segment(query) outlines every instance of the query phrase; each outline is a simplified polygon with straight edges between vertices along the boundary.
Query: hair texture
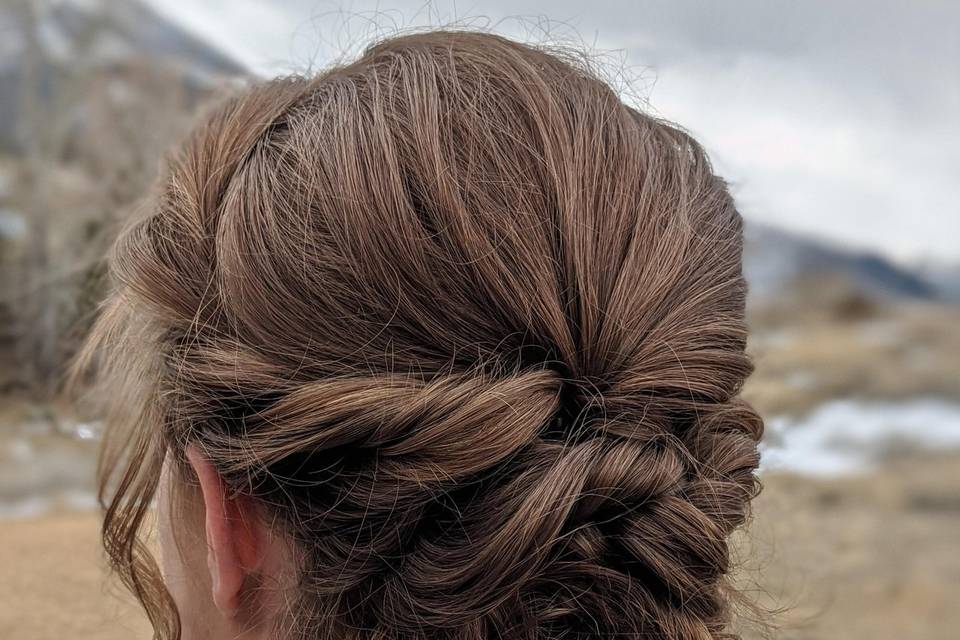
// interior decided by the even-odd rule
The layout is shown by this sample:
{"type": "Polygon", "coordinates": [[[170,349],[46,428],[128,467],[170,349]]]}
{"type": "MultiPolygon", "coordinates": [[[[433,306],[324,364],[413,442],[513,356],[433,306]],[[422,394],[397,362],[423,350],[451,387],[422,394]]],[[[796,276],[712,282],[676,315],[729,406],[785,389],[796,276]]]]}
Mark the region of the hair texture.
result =
{"type": "Polygon", "coordinates": [[[309,78],[285,78],[251,87],[218,108],[171,158],[146,215],[132,222],[116,242],[110,261],[115,286],[81,360],[112,382],[110,432],[101,470],[105,546],[114,567],[144,604],[160,638],[180,635],[176,612],[140,536],[166,455],[185,479],[184,446],[199,445],[234,492],[259,500],[295,548],[297,582],[281,638],[441,639],[621,637],[682,640],[725,638],[733,610],[728,535],[748,518],[763,421],[737,395],[752,366],[746,354],[741,216],[699,144],[677,128],[628,106],[583,63],[486,33],[434,31],[381,41],[353,62],[309,78]]]}

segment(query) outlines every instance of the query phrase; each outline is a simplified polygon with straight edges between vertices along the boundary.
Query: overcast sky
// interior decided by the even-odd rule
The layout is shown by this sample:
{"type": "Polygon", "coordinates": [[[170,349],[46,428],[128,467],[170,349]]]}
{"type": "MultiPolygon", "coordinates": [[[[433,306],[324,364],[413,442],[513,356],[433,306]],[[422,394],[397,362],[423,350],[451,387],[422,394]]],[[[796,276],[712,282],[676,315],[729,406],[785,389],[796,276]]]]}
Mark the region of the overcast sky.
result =
{"type": "Polygon", "coordinates": [[[399,28],[451,23],[484,26],[527,41],[574,42],[599,54],[631,81],[632,93],[652,110],[690,129],[706,145],[720,173],[732,182],[744,216],[836,240],[848,246],[880,249],[899,260],[960,261],[960,2],[949,0],[843,0],[700,2],[629,0],[574,0],[374,1],[150,0],[151,4],[265,76],[324,67],[333,58],[399,28]]]}

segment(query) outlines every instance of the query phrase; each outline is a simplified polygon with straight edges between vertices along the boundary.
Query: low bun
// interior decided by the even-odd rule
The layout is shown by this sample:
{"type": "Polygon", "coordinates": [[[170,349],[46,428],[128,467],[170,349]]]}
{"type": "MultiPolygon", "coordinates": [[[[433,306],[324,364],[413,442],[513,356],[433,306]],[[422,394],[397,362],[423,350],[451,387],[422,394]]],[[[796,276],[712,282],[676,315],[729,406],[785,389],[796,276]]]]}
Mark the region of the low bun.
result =
{"type": "MultiPolygon", "coordinates": [[[[148,416],[159,428],[139,453],[179,459],[190,442],[201,446],[232,489],[260,499],[296,549],[299,583],[277,628],[282,639],[554,638],[619,637],[682,640],[724,639],[732,611],[727,536],[745,521],[758,487],[754,475],[763,421],[737,395],[752,366],[747,356],[740,215],[699,145],[681,130],[624,105],[612,90],[585,70],[542,51],[485,33],[434,32],[384,41],[350,64],[309,79],[290,79],[248,89],[213,115],[172,159],[153,212],[126,231],[113,253],[114,307],[139,310],[106,314],[94,334],[101,347],[119,334],[154,356],[139,379],[149,381],[148,416]]],[[[112,541],[127,540],[138,526],[130,491],[114,494],[107,530],[112,541]]],[[[116,565],[136,586],[149,582],[149,564],[130,561],[133,547],[114,544],[116,565]]],[[[153,488],[135,468],[121,487],[153,488]]],[[[143,595],[156,620],[161,605],[143,595]]],[[[130,351],[113,351],[120,369],[130,351]]]]}

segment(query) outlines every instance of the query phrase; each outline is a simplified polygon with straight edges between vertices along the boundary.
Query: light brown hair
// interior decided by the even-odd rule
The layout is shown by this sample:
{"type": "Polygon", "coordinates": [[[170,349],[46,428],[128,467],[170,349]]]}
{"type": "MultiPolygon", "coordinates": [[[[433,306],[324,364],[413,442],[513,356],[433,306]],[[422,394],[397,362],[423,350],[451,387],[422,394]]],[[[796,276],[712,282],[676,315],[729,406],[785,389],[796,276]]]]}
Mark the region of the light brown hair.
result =
{"type": "Polygon", "coordinates": [[[584,66],[548,52],[485,33],[436,31],[380,41],[357,60],[310,78],[286,78],[256,86],[222,104],[171,158],[148,215],[128,226],[109,258],[115,286],[80,362],[99,362],[102,379],[113,381],[110,447],[103,458],[104,542],[114,567],[141,599],[161,637],[178,635],[176,616],[140,534],[165,456],[185,481],[184,446],[198,443],[234,491],[256,498],[280,524],[297,552],[299,580],[283,638],[498,638],[623,637],[687,640],[725,637],[730,608],[728,535],[745,521],[754,494],[762,420],[736,396],[748,374],[740,214],[698,143],[681,130],[629,106],[584,66]]]}

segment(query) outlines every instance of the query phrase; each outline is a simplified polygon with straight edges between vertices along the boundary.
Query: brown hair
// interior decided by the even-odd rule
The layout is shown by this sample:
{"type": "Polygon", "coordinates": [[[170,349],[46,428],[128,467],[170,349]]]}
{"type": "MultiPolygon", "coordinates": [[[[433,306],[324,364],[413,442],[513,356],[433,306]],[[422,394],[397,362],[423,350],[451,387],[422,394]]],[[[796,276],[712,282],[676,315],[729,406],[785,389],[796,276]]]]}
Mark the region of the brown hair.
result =
{"type": "Polygon", "coordinates": [[[299,558],[297,594],[284,638],[493,638],[614,637],[698,639],[723,638],[730,615],[728,534],[744,522],[754,493],[762,420],[736,396],[752,368],[745,350],[741,217],[699,145],[683,131],[630,107],[584,66],[539,49],[485,33],[436,31],[382,41],[354,62],[312,77],[282,79],[251,88],[220,107],[171,159],[148,215],[134,222],[117,241],[110,261],[116,286],[81,361],[100,356],[104,378],[114,381],[111,446],[103,459],[104,541],[115,568],[142,601],[160,636],[178,636],[178,622],[151,558],[137,538],[167,454],[184,478],[183,446],[198,442],[233,490],[257,498],[283,526],[299,558]]]}

